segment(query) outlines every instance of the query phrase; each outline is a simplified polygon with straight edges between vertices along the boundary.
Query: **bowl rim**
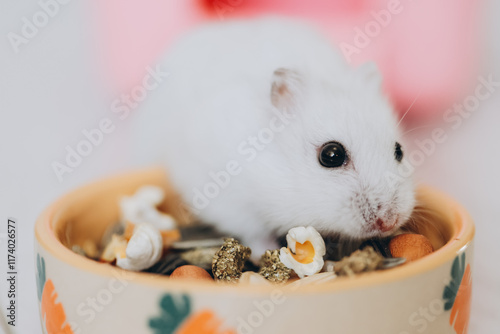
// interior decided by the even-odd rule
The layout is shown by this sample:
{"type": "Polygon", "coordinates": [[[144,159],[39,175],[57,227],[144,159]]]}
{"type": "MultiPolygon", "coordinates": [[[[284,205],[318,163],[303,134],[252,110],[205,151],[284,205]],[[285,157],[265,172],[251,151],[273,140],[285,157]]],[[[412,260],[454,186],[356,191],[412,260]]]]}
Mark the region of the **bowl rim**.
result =
{"type": "MultiPolygon", "coordinates": [[[[452,260],[472,243],[475,232],[475,227],[472,219],[465,209],[452,198],[440,191],[427,185],[418,185],[418,191],[438,197],[452,208],[456,217],[451,239],[439,249],[420,260],[387,270],[365,273],[352,278],[346,277],[339,277],[332,281],[319,284],[303,285],[300,289],[290,288],[285,285],[274,284],[266,285],[237,285],[198,280],[187,280],[171,279],[162,275],[157,275],[149,273],[127,271],[111,265],[98,262],[75,253],[64,245],[56,237],[53,226],[57,219],[58,213],[64,207],[72,204],[85,192],[95,193],[95,189],[104,185],[118,182],[138,176],[148,174],[151,178],[159,180],[166,178],[164,171],[157,167],[126,172],[95,181],[78,188],[62,196],[46,208],[37,219],[35,225],[35,241],[51,256],[67,265],[89,273],[109,279],[117,277],[117,271],[130,282],[151,287],[162,288],[166,290],[179,290],[187,292],[204,292],[215,293],[225,291],[237,291],[242,294],[268,294],[274,290],[282,290],[288,295],[293,294],[334,292],[366,288],[376,285],[381,285],[402,280],[428,272],[452,260]]],[[[36,246],[35,254],[39,252],[36,246]]]]}

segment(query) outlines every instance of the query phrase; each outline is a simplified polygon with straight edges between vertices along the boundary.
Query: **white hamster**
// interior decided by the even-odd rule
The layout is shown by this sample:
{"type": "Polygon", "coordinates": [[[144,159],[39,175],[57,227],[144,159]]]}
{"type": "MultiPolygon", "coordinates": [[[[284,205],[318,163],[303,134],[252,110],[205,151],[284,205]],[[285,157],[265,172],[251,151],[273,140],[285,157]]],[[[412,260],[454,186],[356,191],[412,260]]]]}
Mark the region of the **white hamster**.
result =
{"type": "Polygon", "coordinates": [[[268,248],[276,247],[274,237],[296,226],[313,226],[319,231],[357,239],[388,235],[408,220],[415,204],[414,186],[411,177],[397,172],[404,159],[399,142],[399,133],[392,107],[381,91],[381,78],[374,64],[367,64],[355,69],[350,68],[329,41],[307,25],[283,19],[266,18],[257,20],[218,23],[201,27],[183,38],[170,50],[158,67],[171,73],[148,101],[138,123],[137,144],[144,157],[155,155],[161,159],[179,192],[202,221],[213,223],[221,229],[240,238],[258,256],[268,248]]]}

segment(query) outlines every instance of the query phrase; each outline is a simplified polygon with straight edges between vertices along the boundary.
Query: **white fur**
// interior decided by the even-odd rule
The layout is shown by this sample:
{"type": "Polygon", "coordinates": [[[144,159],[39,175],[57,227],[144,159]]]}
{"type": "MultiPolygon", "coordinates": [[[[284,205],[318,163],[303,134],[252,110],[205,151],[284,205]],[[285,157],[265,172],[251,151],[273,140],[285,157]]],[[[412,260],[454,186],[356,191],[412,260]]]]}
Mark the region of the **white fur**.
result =
{"type": "Polygon", "coordinates": [[[374,219],[381,218],[389,224],[397,221],[397,227],[407,220],[414,206],[413,184],[408,177],[387,178],[399,174],[394,154],[395,141],[399,141],[399,134],[391,106],[381,92],[379,75],[373,64],[351,70],[338,52],[317,32],[302,24],[273,18],[259,20],[216,24],[200,28],[181,40],[167,55],[160,67],[171,74],[148,103],[139,127],[139,148],[145,156],[157,153],[186,202],[192,206],[195,187],[200,190],[212,180],[208,173],[223,171],[229,161],[236,160],[243,169],[239,175],[232,176],[229,184],[199,212],[199,217],[240,238],[259,254],[269,247],[268,241],[277,233],[284,234],[293,226],[313,226],[321,232],[331,232],[354,238],[372,237],[383,233],[373,230],[374,219]],[[241,144],[269,125],[277,113],[294,115],[282,132],[275,132],[273,140],[249,162],[251,144],[241,144]],[[346,166],[333,169],[322,167],[318,162],[318,148],[327,141],[339,141],[347,149],[350,159],[346,166]],[[271,96],[273,81],[276,88],[285,85],[285,93],[271,96]],[[285,68],[277,75],[272,75],[278,68],[285,68]]]}

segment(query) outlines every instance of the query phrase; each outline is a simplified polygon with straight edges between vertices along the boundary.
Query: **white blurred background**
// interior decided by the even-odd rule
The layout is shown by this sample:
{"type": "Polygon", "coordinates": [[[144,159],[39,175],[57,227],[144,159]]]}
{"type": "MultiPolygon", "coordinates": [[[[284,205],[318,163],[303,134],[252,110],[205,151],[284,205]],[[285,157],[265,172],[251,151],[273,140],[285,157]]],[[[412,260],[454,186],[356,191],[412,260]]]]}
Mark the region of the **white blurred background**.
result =
{"type": "MultiPolygon", "coordinates": [[[[61,6],[58,13],[50,19],[49,23],[15,53],[7,37],[10,32],[20,30],[22,17],[31,15],[40,9],[37,2],[0,0],[0,219],[2,223],[13,216],[18,222],[18,268],[20,281],[18,285],[18,323],[14,333],[41,333],[35,279],[33,225],[38,215],[47,205],[66,192],[92,180],[126,170],[135,165],[127,154],[127,131],[134,117],[119,121],[110,110],[110,104],[119,90],[108,83],[99,72],[103,70],[103,62],[98,51],[102,46],[101,33],[96,26],[89,3],[73,1],[61,6]],[[103,142],[70,173],[65,174],[61,183],[50,165],[55,161],[64,161],[67,145],[74,147],[83,138],[82,130],[95,128],[103,117],[113,118],[116,129],[105,136],[103,142]]],[[[419,127],[407,134],[408,152],[415,148],[415,140],[429,137],[431,130],[440,126],[447,131],[448,140],[438,146],[417,170],[417,180],[437,187],[452,195],[468,209],[477,224],[474,265],[472,313],[469,334],[496,333],[500,327],[500,271],[499,267],[500,207],[499,203],[500,175],[500,90],[496,90],[495,96],[485,101],[455,130],[435,119],[408,125],[408,130],[419,127]]],[[[489,0],[483,18],[484,57],[482,73],[491,74],[500,82],[500,1],[489,0]]],[[[6,299],[2,277],[0,299],[3,311],[6,299]]],[[[6,261],[2,257],[0,265],[3,269],[6,261]]],[[[0,232],[6,233],[2,224],[0,232]]]]}

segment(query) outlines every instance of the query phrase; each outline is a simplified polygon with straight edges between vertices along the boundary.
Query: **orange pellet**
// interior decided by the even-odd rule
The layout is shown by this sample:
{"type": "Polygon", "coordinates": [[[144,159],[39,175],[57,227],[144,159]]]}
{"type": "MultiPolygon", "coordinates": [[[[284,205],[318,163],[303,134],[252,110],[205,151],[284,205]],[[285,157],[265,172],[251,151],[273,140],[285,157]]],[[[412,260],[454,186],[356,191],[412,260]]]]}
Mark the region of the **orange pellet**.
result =
{"type": "Polygon", "coordinates": [[[418,234],[402,234],[395,237],[390,241],[389,246],[390,252],[393,257],[402,257],[406,258],[408,262],[414,261],[427,255],[433,252],[433,248],[431,243],[425,236],[418,234]]]}
{"type": "Polygon", "coordinates": [[[197,266],[191,265],[185,265],[175,269],[170,276],[172,278],[186,278],[208,280],[213,280],[209,273],[205,270],[204,269],[197,266]]]}

